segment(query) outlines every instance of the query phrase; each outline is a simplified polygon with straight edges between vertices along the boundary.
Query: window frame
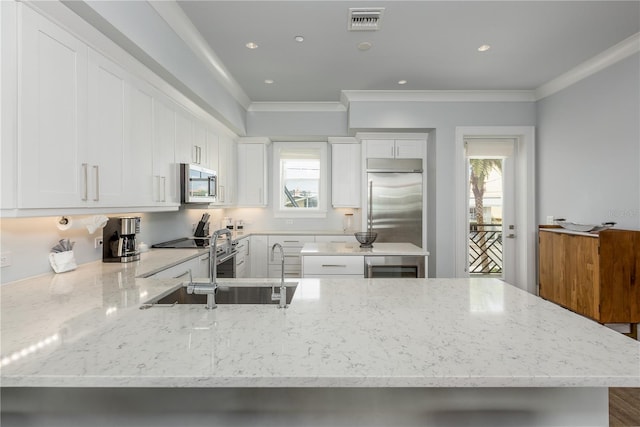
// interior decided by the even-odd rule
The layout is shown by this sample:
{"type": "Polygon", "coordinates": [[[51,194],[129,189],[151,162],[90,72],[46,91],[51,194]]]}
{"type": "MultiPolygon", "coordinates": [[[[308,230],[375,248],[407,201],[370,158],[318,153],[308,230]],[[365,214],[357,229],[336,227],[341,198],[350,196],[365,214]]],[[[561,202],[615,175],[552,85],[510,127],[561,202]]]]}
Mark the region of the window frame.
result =
{"type": "Polygon", "coordinates": [[[272,161],[273,183],[273,210],[275,218],[326,218],[327,214],[327,208],[329,195],[328,190],[328,148],[326,142],[282,142],[278,141],[273,143],[273,157],[272,161]],[[283,187],[281,165],[282,153],[288,150],[293,150],[298,151],[307,149],[319,152],[320,168],[318,199],[317,207],[311,208],[285,208],[283,205],[283,193],[280,189],[283,187]]]}

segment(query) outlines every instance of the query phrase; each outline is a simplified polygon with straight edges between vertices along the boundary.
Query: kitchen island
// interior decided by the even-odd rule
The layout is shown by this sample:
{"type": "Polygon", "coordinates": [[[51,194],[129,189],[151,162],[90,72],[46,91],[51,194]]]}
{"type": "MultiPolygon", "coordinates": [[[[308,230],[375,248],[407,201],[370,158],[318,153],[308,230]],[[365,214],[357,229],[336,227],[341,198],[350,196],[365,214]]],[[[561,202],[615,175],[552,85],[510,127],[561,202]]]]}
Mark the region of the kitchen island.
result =
{"type": "Polygon", "coordinates": [[[321,242],[319,243],[306,243],[300,251],[303,277],[332,278],[349,278],[376,277],[375,270],[382,266],[383,270],[381,276],[390,278],[395,276],[421,278],[427,277],[426,266],[426,257],[430,254],[427,250],[410,243],[400,243],[394,242],[376,243],[371,247],[362,247],[357,243],[333,243],[321,242]]]}
{"type": "MultiPolygon", "coordinates": [[[[475,425],[608,425],[607,387],[640,387],[640,343],[495,279],[298,279],[291,306],[284,310],[272,305],[222,305],[211,311],[200,305],[176,305],[139,310],[141,304],[180,285],[177,279],[143,279],[158,251],[144,254],[139,266],[119,266],[90,263],[62,275],[43,276],[2,286],[2,380],[3,425],[18,425],[26,419],[33,425],[46,425],[52,418],[77,424],[90,419],[93,425],[116,425],[104,420],[134,420],[133,424],[169,425],[216,421],[230,425],[299,425],[312,420],[315,425],[455,425],[473,419],[475,425]]],[[[234,279],[238,283],[253,282],[257,279],[234,279]]],[[[168,257],[167,249],[156,256],[168,257]]]]}

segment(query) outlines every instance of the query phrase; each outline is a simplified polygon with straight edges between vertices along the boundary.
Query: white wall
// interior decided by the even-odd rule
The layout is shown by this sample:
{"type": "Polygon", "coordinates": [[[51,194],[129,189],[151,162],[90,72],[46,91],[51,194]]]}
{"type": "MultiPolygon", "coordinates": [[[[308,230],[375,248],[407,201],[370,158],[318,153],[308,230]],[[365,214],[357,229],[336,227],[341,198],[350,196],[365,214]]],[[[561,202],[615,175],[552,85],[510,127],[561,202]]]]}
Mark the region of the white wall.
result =
{"type": "MultiPolygon", "coordinates": [[[[11,253],[12,265],[1,269],[0,283],[3,284],[28,277],[52,272],[48,259],[49,250],[62,238],[75,242],[74,255],[77,263],[81,264],[102,259],[102,249],[94,249],[94,238],[102,236],[102,231],[98,230],[91,235],[85,227],[63,231],[57,230],[55,217],[40,217],[38,218],[4,218],[0,221],[1,251],[11,253]]],[[[192,235],[192,225],[196,223],[205,211],[201,209],[181,209],[175,212],[136,214],[116,214],[111,216],[141,215],[141,232],[137,240],[151,245],[160,242],[192,235]]],[[[206,211],[211,214],[211,224],[218,226],[224,215],[224,209],[210,209],[206,211]]],[[[72,220],[78,224],[88,216],[71,216],[72,220]]]]}
{"type": "Polygon", "coordinates": [[[640,229],[640,54],[636,54],[557,93],[539,101],[537,106],[538,124],[537,162],[538,166],[538,217],[540,222],[545,222],[547,216],[552,215],[574,222],[596,224],[606,221],[616,221],[618,228],[640,229]]]}
{"type": "Polygon", "coordinates": [[[432,129],[429,141],[428,177],[430,181],[427,197],[428,226],[427,247],[430,253],[429,262],[430,275],[438,277],[454,277],[455,243],[455,207],[454,188],[455,176],[454,159],[455,127],[460,126],[528,126],[535,125],[535,104],[531,102],[351,102],[349,113],[349,123],[351,128],[365,128],[369,130],[402,129],[432,129]]]}

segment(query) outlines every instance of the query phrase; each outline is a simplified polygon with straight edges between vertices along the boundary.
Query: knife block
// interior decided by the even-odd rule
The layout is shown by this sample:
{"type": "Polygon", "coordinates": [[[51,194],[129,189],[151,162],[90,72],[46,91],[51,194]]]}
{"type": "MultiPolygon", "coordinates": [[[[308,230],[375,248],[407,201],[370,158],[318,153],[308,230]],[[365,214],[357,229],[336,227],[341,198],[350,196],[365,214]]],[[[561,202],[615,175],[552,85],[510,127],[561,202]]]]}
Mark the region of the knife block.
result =
{"type": "Polygon", "coordinates": [[[209,233],[209,223],[207,222],[199,221],[194,234],[195,237],[207,237],[209,233]]]}

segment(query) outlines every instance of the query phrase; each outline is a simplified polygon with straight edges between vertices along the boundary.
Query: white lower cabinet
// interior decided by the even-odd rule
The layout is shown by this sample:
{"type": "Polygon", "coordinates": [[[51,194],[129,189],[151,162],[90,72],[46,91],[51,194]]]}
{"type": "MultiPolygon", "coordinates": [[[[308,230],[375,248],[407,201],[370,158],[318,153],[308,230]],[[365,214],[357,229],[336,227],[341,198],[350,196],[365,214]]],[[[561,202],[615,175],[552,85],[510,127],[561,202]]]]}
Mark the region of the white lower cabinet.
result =
{"type": "Polygon", "coordinates": [[[339,277],[364,278],[364,256],[303,256],[302,277],[307,278],[330,277],[339,277]]]}
{"type": "Polygon", "coordinates": [[[273,244],[279,243],[283,247],[284,257],[284,278],[297,278],[301,277],[301,259],[300,252],[305,243],[314,242],[316,238],[312,235],[269,235],[268,240],[269,262],[268,277],[273,278],[281,277],[282,273],[282,259],[279,250],[275,250],[273,260],[270,255],[273,244]]]}
{"type": "Polygon", "coordinates": [[[268,277],[268,236],[264,235],[251,235],[249,244],[250,246],[250,277],[255,278],[264,278],[268,277]]]}
{"type": "Polygon", "coordinates": [[[250,263],[250,238],[239,239],[235,248],[237,252],[235,260],[236,266],[236,278],[244,278],[249,277],[251,272],[250,263]]]}

